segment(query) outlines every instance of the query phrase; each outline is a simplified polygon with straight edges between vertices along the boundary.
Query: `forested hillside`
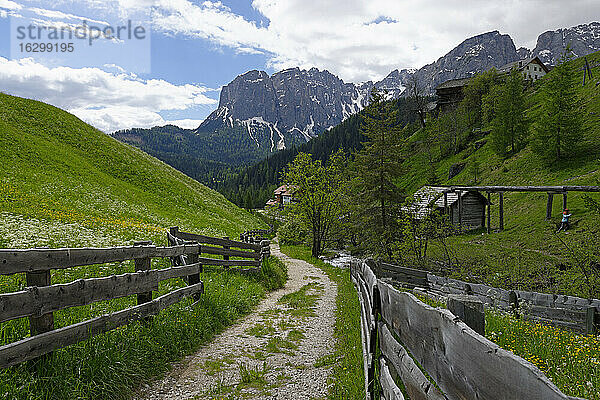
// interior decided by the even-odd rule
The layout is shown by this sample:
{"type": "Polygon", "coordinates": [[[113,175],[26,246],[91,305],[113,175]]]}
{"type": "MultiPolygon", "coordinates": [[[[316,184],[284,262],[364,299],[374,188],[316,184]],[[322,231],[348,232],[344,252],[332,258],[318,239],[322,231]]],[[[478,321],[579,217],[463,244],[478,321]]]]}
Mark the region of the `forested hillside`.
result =
{"type": "MultiPolygon", "coordinates": [[[[238,205],[245,208],[262,208],[267,200],[273,197],[273,191],[281,182],[283,169],[301,152],[310,153],[316,159],[324,161],[333,153],[340,148],[349,153],[362,149],[362,143],[365,139],[360,130],[363,112],[348,117],[345,121],[309,142],[301,144],[290,149],[282,150],[255,164],[226,175],[223,181],[216,184],[215,188],[233,202],[238,205]]],[[[396,110],[396,122],[399,127],[412,126],[409,130],[414,131],[417,127],[416,121],[417,117],[412,99],[406,98],[399,98],[389,102],[392,109],[396,110]]]]}
{"type": "MultiPolygon", "coordinates": [[[[471,281],[488,283],[495,286],[597,297],[597,285],[600,281],[598,250],[599,246],[600,196],[596,193],[568,193],[568,206],[573,219],[570,231],[557,233],[563,211],[561,201],[554,200],[551,220],[546,220],[547,193],[504,193],[504,230],[499,230],[499,194],[492,194],[491,235],[484,228],[473,231],[460,230],[433,212],[429,218],[415,220],[407,207],[413,200],[413,194],[424,185],[537,185],[541,186],[600,185],[600,52],[587,56],[593,77],[582,86],[584,58],[564,62],[536,82],[525,81],[519,73],[505,75],[490,71],[473,78],[464,90],[465,97],[452,112],[428,114],[425,128],[401,129],[390,121],[391,108],[385,102],[365,110],[369,116],[361,128],[368,136],[367,144],[347,167],[345,194],[326,207],[338,213],[331,224],[330,246],[340,246],[340,239],[357,250],[402,264],[440,271],[471,281]]],[[[299,241],[304,234],[310,244],[311,226],[302,226],[300,218],[282,228],[280,235],[284,240],[299,241]]],[[[320,170],[320,166],[301,158],[306,173],[320,170]]],[[[327,198],[330,191],[319,191],[317,198],[327,198]]]]}

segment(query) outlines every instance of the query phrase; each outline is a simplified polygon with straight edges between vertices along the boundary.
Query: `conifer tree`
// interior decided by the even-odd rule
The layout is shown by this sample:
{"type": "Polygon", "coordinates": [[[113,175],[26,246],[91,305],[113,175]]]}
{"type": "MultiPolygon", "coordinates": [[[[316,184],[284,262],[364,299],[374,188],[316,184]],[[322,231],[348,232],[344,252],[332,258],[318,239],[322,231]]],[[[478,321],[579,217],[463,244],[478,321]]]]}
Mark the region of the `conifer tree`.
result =
{"type": "Polygon", "coordinates": [[[541,112],[535,126],[532,150],[548,162],[556,161],[564,158],[577,147],[582,133],[582,122],[578,112],[576,87],[576,73],[574,65],[570,60],[571,51],[568,46],[561,58],[561,62],[553,70],[542,88],[541,112]]]}
{"type": "Polygon", "coordinates": [[[498,155],[505,157],[509,154],[514,154],[523,147],[528,131],[528,122],[525,113],[524,79],[522,73],[517,69],[513,69],[510,73],[505,84],[500,87],[496,100],[495,114],[492,123],[491,139],[493,148],[498,155]]]}
{"type": "Polygon", "coordinates": [[[400,128],[397,124],[395,112],[389,102],[385,102],[382,94],[372,91],[369,104],[363,112],[360,131],[368,139],[363,145],[363,149],[355,154],[354,175],[351,195],[353,199],[352,203],[355,207],[353,217],[357,230],[362,237],[362,242],[367,248],[374,249],[381,255],[391,258],[392,244],[398,232],[398,221],[400,205],[403,197],[400,190],[395,184],[400,174],[401,152],[401,141],[400,128]]]}

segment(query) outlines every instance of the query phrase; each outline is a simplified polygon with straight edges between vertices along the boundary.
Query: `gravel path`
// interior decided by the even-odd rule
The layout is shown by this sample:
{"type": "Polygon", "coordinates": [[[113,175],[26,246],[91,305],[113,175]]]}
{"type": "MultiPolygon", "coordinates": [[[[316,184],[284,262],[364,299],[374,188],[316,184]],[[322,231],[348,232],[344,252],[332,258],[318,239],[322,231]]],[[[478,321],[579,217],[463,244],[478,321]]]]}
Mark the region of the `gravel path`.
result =
{"type": "Polygon", "coordinates": [[[335,302],[337,287],[321,270],[302,260],[292,259],[281,253],[277,243],[271,243],[271,253],[284,261],[288,267],[289,280],[284,288],[271,293],[259,304],[254,312],[224,332],[194,354],[173,365],[172,370],[162,379],[144,387],[134,398],[154,400],[159,399],[317,399],[325,398],[329,386],[327,382],[330,372],[331,358],[334,348],[333,330],[335,319],[335,302]]]}

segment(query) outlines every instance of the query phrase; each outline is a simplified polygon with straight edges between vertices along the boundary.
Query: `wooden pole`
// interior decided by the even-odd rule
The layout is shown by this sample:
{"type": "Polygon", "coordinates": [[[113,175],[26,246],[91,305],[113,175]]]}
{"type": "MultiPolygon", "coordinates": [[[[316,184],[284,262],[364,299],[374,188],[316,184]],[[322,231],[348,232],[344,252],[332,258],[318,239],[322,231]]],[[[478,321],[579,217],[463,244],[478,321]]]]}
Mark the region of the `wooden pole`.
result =
{"type": "Polygon", "coordinates": [[[458,209],[459,217],[458,215],[459,228],[462,228],[462,197],[460,191],[458,191],[457,193],[456,191],[458,198],[458,209]]]}
{"type": "Polygon", "coordinates": [[[588,306],[586,310],[586,334],[595,334],[595,318],[596,310],[594,306],[588,306]]]}
{"type": "Polygon", "coordinates": [[[552,216],[552,209],[553,197],[553,193],[548,193],[547,203],[546,216],[546,220],[550,220],[552,216]]]}
{"type": "MultiPolygon", "coordinates": [[[[201,254],[201,245],[198,245],[198,254],[188,254],[187,259],[189,264],[194,264],[198,263],[198,259],[200,254],[201,254]]],[[[194,285],[200,283],[200,277],[199,273],[198,273],[187,276],[187,281],[188,285],[194,285]]],[[[195,293],[193,296],[194,300],[198,301],[200,297],[200,293],[195,293]]],[[[198,272],[202,272],[202,266],[200,266],[200,271],[198,272]]]]}
{"type": "MultiPolygon", "coordinates": [[[[54,322],[53,313],[47,313],[37,317],[29,317],[30,331],[30,336],[35,336],[54,329],[54,322]]],[[[51,277],[50,270],[37,272],[26,272],[26,282],[27,286],[32,287],[50,286],[51,282],[51,277]]]]}
{"type": "Polygon", "coordinates": [[[564,192],[563,195],[563,210],[567,208],[567,192],[564,192]]]}
{"type": "MultiPolygon", "coordinates": [[[[224,255],[223,258],[223,260],[229,260],[229,256],[228,255],[224,255]]],[[[225,245],[222,247],[225,249],[230,249],[230,247],[225,245]]],[[[230,268],[228,266],[224,266],[225,271],[226,270],[230,268]]],[[[225,236],[225,237],[222,238],[228,240],[229,240],[229,237],[225,236]]]]}
{"type": "Polygon", "coordinates": [[[490,192],[487,192],[487,198],[488,202],[487,207],[487,233],[490,234],[491,232],[491,196],[490,192]]]}
{"type": "Polygon", "coordinates": [[[447,192],[444,192],[444,212],[450,215],[448,208],[448,205],[447,192]]]}
{"type": "MultiPolygon", "coordinates": [[[[135,269],[136,272],[147,271],[151,269],[151,257],[146,257],[144,258],[138,258],[134,259],[135,269]]],[[[152,291],[148,291],[150,292],[145,292],[137,294],[137,304],[140,305],[152,301],[152,291]]],[[[134,246],[143,246],[152,245],[152,241],[140,241],[138,242],[134,242],[134,246]]]]}
{"type": "Polygon", "coordinates": [[[503,231],[504,229],[504,221],[503,202],[503,192],[500,192],[499,195],[499,218],[500,230],[503,231]]]}

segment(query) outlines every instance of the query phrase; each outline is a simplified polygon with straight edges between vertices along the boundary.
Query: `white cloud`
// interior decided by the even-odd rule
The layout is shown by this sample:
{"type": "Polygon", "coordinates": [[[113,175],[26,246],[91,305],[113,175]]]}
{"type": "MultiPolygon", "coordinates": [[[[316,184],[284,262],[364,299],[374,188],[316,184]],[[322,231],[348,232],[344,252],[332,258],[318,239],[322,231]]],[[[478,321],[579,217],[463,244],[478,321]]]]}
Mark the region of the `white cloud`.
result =
{"type": "Polygon", "coordinates": [[[148,127],[166,124],[159,112],[169,110],[189,110],[196,107],[212,108],[217,102],[204,94],[213,89],[188,84],[175,85],[160,79],[143,80],[131,74],[117,73],[109,73],[98,68],[85,68],[77,69],[65,67],[49,68],[30,59],[10,60],[0,57],[0,88],[3,92],[46,102],[73,113],[85,121],[106,132],[133,127],[148,127]]]}
{"type": "Polygon", "coordinates": [[[502,2],[492,2],[484,0],[424,0],[417,2],[410,0],[339,0],[317,1],[295,0],[254,0],[252,6],[269,20],[268,26],[263,26],[234,13],[219,2],[204,1],[201,5],[188,0],[155,0],[154,27],[165,32],[202,38],[244,53],[262,52],[268,56],[268,65],[276,69],[298,66],[305,68],[314,66],[327,69],[348,81],[359,81],[369,79],[380,79],[392,70],[398,68],[420,67],[437,59],[468,37],[492,30],[499,30],[512,36],[518,46],[534,47],[537,36],[544,31],[589,22],[590,16],[600,15],[600,3],[596,0],[583,0],[565,5],[564,0],[509,0],[502,2]]]}
{"type": "Polygon", "coordinates": [[[12,10],[19,10],[23,7],[21,5],[13,1],[9,0],[0,0],[0,8],[2,8],[12,10]]]}
{"type": "Polygon", "coordinates": [[[167,121],[163,124],[165,125],[169,125],[168,124],[177,126],[184,129],[195,129],[199,127],[199,126],[203,121],[204,120],[194,119],[181,119],[179,120],[175,120],[167,121]]]}

